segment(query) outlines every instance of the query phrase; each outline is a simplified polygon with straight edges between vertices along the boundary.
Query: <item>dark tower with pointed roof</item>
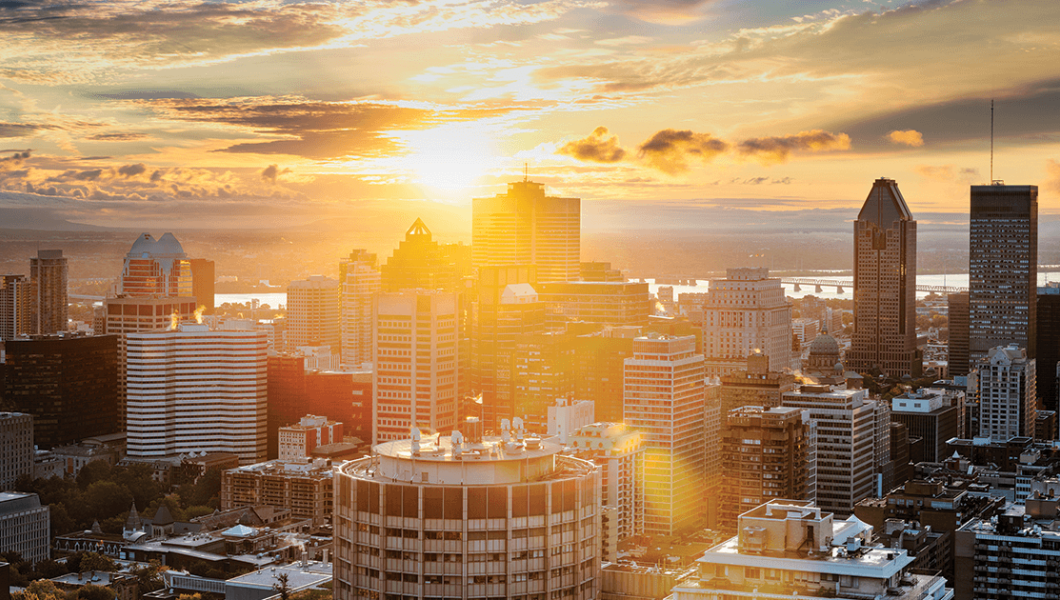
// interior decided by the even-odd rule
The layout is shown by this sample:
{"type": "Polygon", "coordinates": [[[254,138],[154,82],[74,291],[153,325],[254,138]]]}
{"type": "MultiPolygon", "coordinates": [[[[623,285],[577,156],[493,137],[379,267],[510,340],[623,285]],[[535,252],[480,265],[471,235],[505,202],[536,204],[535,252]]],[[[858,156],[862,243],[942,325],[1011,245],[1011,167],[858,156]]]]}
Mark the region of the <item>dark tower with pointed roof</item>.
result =
{"type": "Polygon", "coordinates": [[[847,355],[847,367],[859,372],[866,372],[875,368],[892,377],[919,376],[921,366],[916,347],[915,315],[916,269],[916,222],[894,180],[882,178],[875,181],[854,225],[854,331],[851,349],[847,355]]]}

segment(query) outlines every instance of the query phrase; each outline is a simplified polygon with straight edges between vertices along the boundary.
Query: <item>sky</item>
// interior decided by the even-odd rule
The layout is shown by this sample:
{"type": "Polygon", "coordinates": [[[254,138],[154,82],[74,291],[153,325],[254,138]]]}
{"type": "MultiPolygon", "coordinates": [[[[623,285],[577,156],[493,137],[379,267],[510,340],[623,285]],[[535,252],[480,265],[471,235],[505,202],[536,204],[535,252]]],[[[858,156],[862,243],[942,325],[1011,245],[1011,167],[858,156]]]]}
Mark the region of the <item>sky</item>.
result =
{"type": "Polygon", "coordinates": [[[116,227],[268,228],[331,222],[369,230],[426,213],[454,230],[469,229],[470,198],[504,192],[505,184],[527,175],[554,195],[582,197],[586,228],[622,230],[641,226],[687,228],[804,218],[841,221],[862,204],[876,177],[895,178],[915,216],[927,224],[966,221],[968,186],[990,181],[990,103],[995,100],[994,179],[1039,186],[1042,215],[1060,212],[1060,3],[1055,0],[931,0],[922,2],[811,0],[385,0],[338,2],[131,0],[0,0],[0,210],[41,210],[74,222],[116,227]]]}

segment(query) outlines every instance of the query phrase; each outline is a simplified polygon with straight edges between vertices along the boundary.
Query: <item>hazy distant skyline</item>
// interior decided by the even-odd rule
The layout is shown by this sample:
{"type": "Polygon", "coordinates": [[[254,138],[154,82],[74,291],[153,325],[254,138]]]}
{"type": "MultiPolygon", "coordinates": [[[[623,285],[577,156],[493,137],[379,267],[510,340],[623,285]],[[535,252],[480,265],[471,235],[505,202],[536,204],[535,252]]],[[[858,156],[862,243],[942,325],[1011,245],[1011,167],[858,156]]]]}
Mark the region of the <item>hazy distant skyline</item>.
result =
{"type": "Polygon", "coordinates": [[[877,176],[896,178],[913,212],[926,227],[968,209],[968,186],[989,180],[989,103],[997,98],[995,179],[1040,186],[1042,215],[1060,212],[1052,198],[1060,189],[1060,1],[963,0],[902,3],[858,1],[616,0],[384,0],[365,2],[292,2],[60,1],[13,0],[0,5],[0,208],[34,208],[94,226],[261,227],[363,215],[391,227],[386,215],[415,213],[406,200],[439,200],[462,220],[474,196],[492,195],[528,170],[555,195],[583,197],[585,210],[635,223],[639,205],[658,208],[651,224],[688,226],[699,210],[820,211],[820,215],[855,213],[877,176]]]}

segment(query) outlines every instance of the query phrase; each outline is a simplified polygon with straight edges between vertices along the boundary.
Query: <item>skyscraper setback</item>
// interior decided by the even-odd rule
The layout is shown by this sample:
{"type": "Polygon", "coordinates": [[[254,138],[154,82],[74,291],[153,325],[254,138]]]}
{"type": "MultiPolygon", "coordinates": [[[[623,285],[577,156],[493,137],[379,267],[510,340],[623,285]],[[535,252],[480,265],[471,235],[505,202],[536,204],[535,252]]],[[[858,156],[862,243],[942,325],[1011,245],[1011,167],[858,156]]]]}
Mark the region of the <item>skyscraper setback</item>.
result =
{"type": "Polygon", "coordinates": [[[993,347],[1013,345],[1026,349],[1027,358],[1036,358],[1037,275],[1038,239],[1038,186],[1013,186],[996,184],[971,187],[969,255],[969,358],[972,369],[993,347]]]}
{"type": "Polygon", "coordinates": [[[848,367],[862,373],[875,368],[895,378],[905,375],[919,376],[920,364],[916,347],[915,315],[916,291],[916,222],[894,180],[881,178],[875,181],[854,225],[855,246],[854,267],[854,331],[851,348],[846,357],[848,367]]]}
{"type": "Polygon", "coordinates": [[[544,184],[524,180],[508,184],[507,194],[473,199],[472,244],[474,266],[536,265],[539,282],[572,281],[580,278],[580,199],[545,196],[544,184]]]}

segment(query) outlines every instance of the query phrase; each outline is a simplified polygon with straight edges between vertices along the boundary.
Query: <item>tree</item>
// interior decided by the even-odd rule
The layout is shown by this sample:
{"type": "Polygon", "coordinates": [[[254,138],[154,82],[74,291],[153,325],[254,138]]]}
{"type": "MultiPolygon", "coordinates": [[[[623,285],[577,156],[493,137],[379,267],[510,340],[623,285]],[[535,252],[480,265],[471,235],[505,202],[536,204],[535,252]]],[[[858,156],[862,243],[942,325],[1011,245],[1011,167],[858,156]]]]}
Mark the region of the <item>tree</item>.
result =
{"type": "Polygon", "coordinates": [[[88,518],[95,519],[106,519],[128,510],[134,498],[128,488],[112,481],[106,481],[97,481],[89,485],[84,494],[84,503],[88,518]]]}
{"type": "Polygon", "coordinates": [[[157,560],[151,560],[147,566],[132,569],[132,574],[137,577],[138,588],[141,595],[163,588],[165,585],[162,573],[166,568],[161,565],[157,560]]]}
{"type": "Polygon", "coordinates": [[[54,583],[49,580],[39,580],[28,584],[23,592],[16,592],[11,596],[13,600],[65,600],[65,596],[61,591],[57,589],[54,583]]]}
{"type": "Polygon", "coordinates": [[[77,591],[76,600],[114,600],[116,596],[116,592],[108,587],[91,584],[86,584],[77,591]]]}
{"type": "Polygon", "coordinates": [[[94,552],[85,552],[81,558],[78,571],[82,573],[94,571],[113,572],[117,570],[117,566],[115,562],[107,556],[94,552]]]}
{"type": "Polygon", "coordinates": [[[113,468],[106,460],[95,460],[83,466],[79,472],[76,479],[78,486],[83,490],[87,489],[91,484],[100,481],[111,479],[113,468]]]}
{"type": "Polygon", "coordinates": [[[277,583],[273,585],[273,589],[280,595],[280,600],[290,600],[291,594],[292,592],[289,586],[289,577],[287,573],[281,573],[276,576],[277,583]]]}

